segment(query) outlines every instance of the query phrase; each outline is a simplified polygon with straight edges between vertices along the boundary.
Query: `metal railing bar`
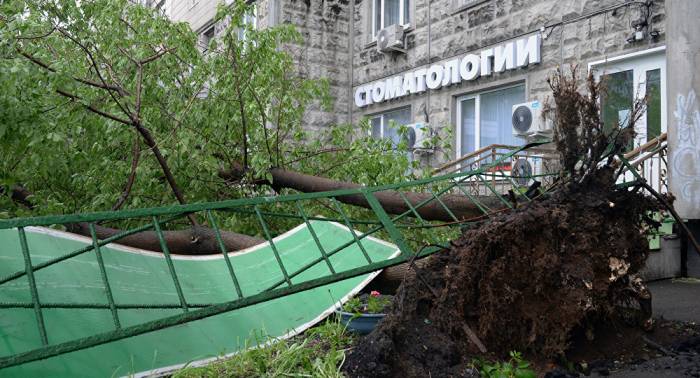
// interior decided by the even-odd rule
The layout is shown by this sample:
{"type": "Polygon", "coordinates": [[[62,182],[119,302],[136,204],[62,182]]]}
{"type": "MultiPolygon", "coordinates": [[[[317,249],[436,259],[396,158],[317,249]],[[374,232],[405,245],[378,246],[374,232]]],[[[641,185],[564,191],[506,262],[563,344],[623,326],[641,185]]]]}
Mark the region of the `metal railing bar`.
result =
{"type": "Polygon", "coordinates": [[[494,166],[513,155],[523,150],[547,143],[545,142],[536,142],[524,146],[498,159],[491,164],[485,165],[473,171],[432,177],[402,183],[377,186],[346,189],[331,191],[295,194],[283,196],[248,198],[214,202],[206,202],[182,205],[174,205],[165,207],[99,212],[83,214],[21,218],[0,220],[0,229],[5,229],[29,226],[44,226],[80,222],[94,222],[179,214],[185,215],[206,210],[221,210],[234,207],[258,205],[268,203],[272,201],[279,203],[320,198],[335,197],[349,195],[361,195],[365,192],[375,192],[400,189],[406,187],[424,185],[439,181],[468,176],[483,172],[488,168],[494,166]]]}
{"type": "Polygon", "coordinates": [[[232,280],[234,287],[239,298],[243,297],[242,291],[235,273],[223,240],[215,218],[209,209],[208,211],[207,209],[206,214],[210,224],[211,228],[214,229],[215,235],[219,249],[223,256],[230,276],[232,280]]]}
{"type": "MultiPolygon", "coordinates": [[[[58,257],[38,264],[34,268],[35,272],[60,262],[80,255],[93,250],[94,246],[90,245],[58,257]]],[[[104,239],[97,243],[100,247],[113,243],[127,236],[148,230],[153,228],[153,224],[151,222],[150,224],[138,227],[134,229],[123,232],[104,239]]],[[[18,271],[0,279],[0,285],[21,277],[25,275],[27,271],[18,271]]],[[[175,220],[185,215],[181,214],[167,218],[160,223],[164,223],[175,220]]]]}
{"type": "Polygon", "coordinates": [[[188,306],[186,301],[178,278],[175,269],[174,264],[171,257],[170,252],[161,229],[157,216],[153,216],[152,218],[156,234],[157,234],[161,247],[163,253],[179,299],[182,308],[184,312],[188,312],[188,306]]]}
{"type": "Polygon", "coordinates": [[[265,235],[266,239],[269,243],[278,264],[284,277],[284,279],[287,283],[290,287],[292,284],[291,280],[283,263],[281,257],[267,226],[267,225],[257,205],[254,207],[258,220],[261,225],[265,235]]]}
{"type": "Polygon", "coordinates": [[[41,306],[36,283],[26,236],[24,228],[18,228],[18,232],[27,275],[30,292],[37,325],[42,344],[44,345],[48,345],[48,341],[46,329],[41,306]]]}
{"type": "MultiPolygon", "coordinates": [[[[278,213],[261,211],[261,215],[268,217],[286,218],[293,219],[303,219],[300,215],[288,213],[278,213]]],[[[340,223],[344,221],[342,218],[337,218],[318,216],[308,216],[308,220],[323,221],[327,221],[340,223]]],[[[256,212],[242,208],[237,208],[235,209],[224,209],[220,210],[220,211],[254,215],[256,212]]],[[[380,221],[365,220],[351,219],[351,224],[358,224],[373,225],[380,224],[380,221]]]]}
{"type": "Polygon", "coordinates": [[[351,223],[342,207],[339,202],[334,198],[331,199],[337,210],[341,215],[346,226],[352,234],[354,242],[358,245],[361,251],[366,259],[368,263],[372,264],[372,260],[362,243],[358,238],[356,233],[351,223]]]}
{"type": "Polygon", "coordinates": [[[93,243],[93,248],[94,248],[100,272],[104,287],[105,292],[111,312],[114,324],[116,329],[120,329],[121,326],[112,291],[109,282],[103,259],[100,247],[98,244],[98,239],[96,234],[95,227],[94,223],[89,223],[89,229],[93,243]]]}
{"type": "Polygon", "coordinates": [[[325,250],[319,240],[316,233],[308,219],[302,207],[299,202],[296,202],[297,208],[305,223],[313,239],[329,269],[332,275],[336,273],[336,272],[329,259],[327,255],[325,250]]]}
{"type": "MultiPolygon", "coordinates": [[[[329,284],[365,274],[388,267],[403,263],[414,256],[399,256],[394,258],[341,272],[334,275],[319,278],[270,291],[265,292],[232,301],[217,304],[200,309],[175,315],[141,324],[99,334],[86,339],[78,339],[36,349],[10,356],[0,358],[0,369],[18,365],[88,348],[110,342],[127,338],[228,312],[260,303],[273,299],[312,289],[329,284]]],[[[440,247],[429,247],[417,254],[417,258],[425,257],[444,249],[440,247]]]]}

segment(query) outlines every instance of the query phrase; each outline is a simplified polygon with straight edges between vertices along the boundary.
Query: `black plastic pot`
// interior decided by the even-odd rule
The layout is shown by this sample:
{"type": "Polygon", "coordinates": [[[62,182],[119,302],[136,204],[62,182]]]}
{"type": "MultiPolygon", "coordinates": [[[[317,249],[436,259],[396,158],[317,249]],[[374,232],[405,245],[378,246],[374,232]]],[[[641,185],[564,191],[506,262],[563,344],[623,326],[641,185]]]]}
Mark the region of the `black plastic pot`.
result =
{"type": "Polygon", "coordinates": [[[376,326],[381,319],[384,318],[385,314],[358,314],[341,311],[336,311],[337,316],[339,316],[341,322],[346,326],[349,331],[363,335],[369,334],[376,326]]]}

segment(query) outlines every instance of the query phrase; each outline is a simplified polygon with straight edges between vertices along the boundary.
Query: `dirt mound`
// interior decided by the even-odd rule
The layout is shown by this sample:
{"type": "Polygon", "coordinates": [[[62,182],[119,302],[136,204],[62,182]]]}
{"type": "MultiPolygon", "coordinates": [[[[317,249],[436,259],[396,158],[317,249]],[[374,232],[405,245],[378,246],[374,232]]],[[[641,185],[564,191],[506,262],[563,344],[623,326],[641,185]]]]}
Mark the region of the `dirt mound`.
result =
{"type": "Polygon", "coordinates": [[[460,239],[453,241],[451,250],[436,254],[413,279],[407,279],[400,288],[392,310],[376,330],[357,345],[349,355],[344,367],[347,374],[353,377],[471,376],[470,361],[475,356],[503,357],[511,350],[521,351],[530,358],[541,361],[562,356],[569,347],[574,333],[595,334],[594,324],[620,320],[620,308],[634,306],[643,298],[642,304],[648,304],[648,292],[634,275],[644,264],[649,249],[645,231],[654,225],[646,216],[657,204],[638,193],[615,187],[612,168],[598,170],[581,184],[571,184],[544,200],[533,202],[515,211],[497,216],[479,227],[466,231],[460,239]],[[486,353],[478,347],[479,341],[485,345],[486,353]]]}

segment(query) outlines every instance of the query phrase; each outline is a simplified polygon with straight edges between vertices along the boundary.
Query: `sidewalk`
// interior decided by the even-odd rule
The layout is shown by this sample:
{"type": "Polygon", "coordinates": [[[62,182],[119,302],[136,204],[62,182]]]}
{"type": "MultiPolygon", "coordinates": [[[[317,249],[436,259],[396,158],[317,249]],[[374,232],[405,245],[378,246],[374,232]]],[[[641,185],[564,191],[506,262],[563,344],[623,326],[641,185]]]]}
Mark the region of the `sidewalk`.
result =
{"type": "Polygon", "coordinates": [[[666,319],[672,320],[700,322],[700,279],[687,278],[689,279],[678,279],[657,281],[649,283],[648,286],[652,293],[652,306],[655,318],[662,316],[666,319]]]}
{"type": "MultiPolygon", "coordinates": [[[[689,278],[657,281],[649,283],[648,286],[652,292],[653,310],[655,317],[663,317],[669,320],[687,321],[700,323],[700,279],[689,278]]],[[[612,372],[609,376],[617,378],[650,378],[661,377],[666,378],[695,377],[700,376],[700,371],[689,368],[692,364],[697,367],[699,360],[698,355],[690,353],[686,356],[667,356],[649,360],[642,365],[612,372]],[[693,375],[686,374],[689,370],[693,371],[693,375]]],[[[592,374],[591,377],[599,377],[599,374],[592,374]]]]}

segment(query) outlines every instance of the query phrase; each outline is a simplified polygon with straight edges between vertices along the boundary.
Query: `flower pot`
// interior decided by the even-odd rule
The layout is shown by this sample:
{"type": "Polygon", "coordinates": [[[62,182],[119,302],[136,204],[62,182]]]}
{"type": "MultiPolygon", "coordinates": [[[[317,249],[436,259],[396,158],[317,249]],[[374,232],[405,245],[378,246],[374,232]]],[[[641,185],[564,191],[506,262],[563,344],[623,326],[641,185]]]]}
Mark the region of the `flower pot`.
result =
{"type": "Polygon", "coordinates": [[[346,326],[348,330],[358,334],[365,335],[370,333],[376,326],[380,320],[384,318],[385,314],[358,314],[341,311],[336,311],[337,316],[339,316],[341,322],[346,326]]]}

